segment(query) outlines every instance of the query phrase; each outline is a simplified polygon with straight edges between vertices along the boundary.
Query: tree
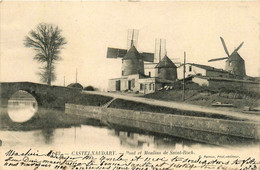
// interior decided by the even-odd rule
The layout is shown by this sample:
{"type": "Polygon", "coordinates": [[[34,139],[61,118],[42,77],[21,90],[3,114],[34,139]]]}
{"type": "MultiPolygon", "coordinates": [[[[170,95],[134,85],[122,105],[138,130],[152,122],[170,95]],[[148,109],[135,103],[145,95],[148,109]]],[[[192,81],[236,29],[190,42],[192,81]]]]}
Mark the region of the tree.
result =
{"type": "Polygon", "coordinates": [[[38,74],[41,78],[41,81],[48,84],[49,85],[51,85],[51,82],[56,80],[55,70],[55,66],[54,64],[62,58],[59,55],[63,46],[67,43],[64,37],[61,36],[61,34],[62,30],[52,24],[41,23],[35,28],[37,29],[29,31],[29,36],[26,36],[24,42],[25,47],[31,48],[35,51],[35,55],[33,59],[45,65],[42,67],[40,67],[40,72],[39,70],[38,74]]]}

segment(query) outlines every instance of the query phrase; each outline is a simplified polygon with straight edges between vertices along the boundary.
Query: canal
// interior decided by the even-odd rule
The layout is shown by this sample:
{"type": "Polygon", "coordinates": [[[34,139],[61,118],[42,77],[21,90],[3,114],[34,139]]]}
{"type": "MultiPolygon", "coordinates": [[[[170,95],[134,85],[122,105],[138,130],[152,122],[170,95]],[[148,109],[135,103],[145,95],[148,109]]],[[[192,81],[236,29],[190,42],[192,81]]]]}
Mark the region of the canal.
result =
{"type": "Polygon", "coordinates": [[[153,124],[147,124],[145,125],[141,122],[126,120],[119,120],[111,122],[104,120],[97,120],[74,115],[72,114],[67,114],[63,111],[41,108],[37,106],[37,102],[33,98],[29,99],[25,97],[23,98],[11,98],[8,103],[8,107],[2,107],[0,117],[0,129],[1,149],[5,151],[12,149],[23,150],[27,148],[35,148],[38,150],[47,150],[52,149],[65,151],[76,150],[113,150],[117,151],[130,150],[155,151],[162,151],[166,150],[172,152],[192,152],[196,154],[201,154],[214,155],[218,154],[235,155],[243,155],[258,156],[259,152],[259,141],[255,140],[229,136],[225,136],[217,134],[205,134],[205,132],[194,132],[182,129],[172,129],[172,135],[165,133],[162,127],[160,132],[153,124]],[[205,141],[192,140],[192,135],[200,136],[207,138],[205,141]],[[190,138],[181,138],[181,133],[185,136],[189,133],[190,138]],[[149,130],[141,127],[150,126],[149,130]]]}

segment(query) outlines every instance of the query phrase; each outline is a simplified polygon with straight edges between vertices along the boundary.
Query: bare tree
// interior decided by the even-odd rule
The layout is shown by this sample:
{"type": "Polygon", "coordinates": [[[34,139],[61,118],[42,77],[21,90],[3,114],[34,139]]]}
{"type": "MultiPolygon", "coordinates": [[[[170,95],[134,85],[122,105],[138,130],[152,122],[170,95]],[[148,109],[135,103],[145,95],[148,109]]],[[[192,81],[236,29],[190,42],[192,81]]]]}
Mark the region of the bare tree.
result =
{"type": "Polygon", "coordinates": [[[56,80],[55,70],[55,66],[53,65],[62,58],[59,55],[63,46],[67,43],[64,37],[61,36],[61,31],[63,31],[57,27],[59,26],[55,26],[50,24],[42,23],[41,23],[35,28],[37,29],[29,31],[29,36],[26,36],[24,42],[25,47],[31,48],[35,51],[35,55],[33,59],[39,61],[37,62],[45,64],[44,65],[44,66],[40,68],[40,70],[38,74],[41,78],[41,81],[48,84],[49,85],[51,85],[51,82],[56,80]]]}

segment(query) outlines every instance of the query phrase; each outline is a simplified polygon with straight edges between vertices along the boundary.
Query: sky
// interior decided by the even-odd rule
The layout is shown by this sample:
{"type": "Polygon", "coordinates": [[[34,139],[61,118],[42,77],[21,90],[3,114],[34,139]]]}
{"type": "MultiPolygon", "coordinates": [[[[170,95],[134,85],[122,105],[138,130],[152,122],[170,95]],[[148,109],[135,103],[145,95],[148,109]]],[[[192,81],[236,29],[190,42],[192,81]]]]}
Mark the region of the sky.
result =
{"type": "Polygon", "coordinates": [[[6,82],[29,81],[39,83],[40,79],[36,73],[41,65],[33,60],[34,53],[32,49],[24,47],[23,42],[26,35],[40,23],[48,23],[56,25],[62,30],[62,34],[68,42],[64,47],[60,55],[63,59],[56,64],[56,68],[57,80],[51,84],[64,86],[64,76],[65,78],[65,85],[76,82],[76,68],[78,73],[77,81],[84,86],[91,85],[105,91],[108,84],[108,79],[113,78],[120,77],[121,71],[121,59],[106,59],[107,47],[126,48],[127,44],[127,29],[138,29],[139,33],[137,49],[141,52],[154,52],[156,38],[161,38],[166,39],[166,44],[167,55],[171,58],[178,58],[177,60],[182,61],[184,51],[186,51],[187,58],[187,62],[209,65],[218,68],[224,68],[225,64],[225,60],[214,62],[208,62],[209,59],[222,57],[226,57],[226,55],[219,37],[223,36],[230,54],[243,40],[244,44],[238,52],[245,61],[247,75],[252,76],[260,76],[260,3],[259,2],[70,2],[66,1],[46,2],[32,2],[27,1],[21,2],[9,2],[5,1],[0,3],[0,55],[1,53],[0,74],[1,82],[6,82]]]}

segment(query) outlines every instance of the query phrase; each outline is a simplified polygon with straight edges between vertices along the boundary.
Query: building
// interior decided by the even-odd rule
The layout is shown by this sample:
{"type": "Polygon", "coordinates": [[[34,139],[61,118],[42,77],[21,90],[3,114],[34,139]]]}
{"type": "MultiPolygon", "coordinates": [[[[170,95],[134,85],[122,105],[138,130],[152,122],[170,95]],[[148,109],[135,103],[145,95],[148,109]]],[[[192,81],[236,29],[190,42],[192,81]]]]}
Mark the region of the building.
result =
{"type": "Polygon", "coordinates": [[[244,89],[248,91],[258,92],[259,93],[260,86],[260,82],[248,80],[244,80],[231,78],[215,77],[199,76],[192,76],[191,78],[192,82],[199,84],[201,86],[207,86],[211,89],[223,89],[221,88],[228,89],[244,89]]]}
{"type": "Polygon", "coordinates": [[[205,65],[192,63],[181,64],[177,67],[168,57],[165,49],[166,43],[163,39],[156,40],[155,53],[149,53],[145,52],[139,53],[135,46],[136,39],[134,37],[136,34],[134,29],[131,35],[132,39],[129,42],[131,45],[129,50],[124,49],[112,48],[109,47],[107,51],[107,58],[122,58],[122,70],[121,77],[112,79],[109,80],[108,91],[114,92],[117,91],[125,92],[144,93],[142,94],[152,93],[163,88],[166,86],[173,86],[174,82],[181,79],[190,80],[202,86],[202,85],[219,88],[226,87],[232,88],[234,85],[255,91],[259,88],[259,78],[251,77],[246,75],[245,62],[243,58],[239,55],[238,50],[243,46],[243,42],[229,55],[223,38],[221,36],[220,38],[227,56],[228,57],[210,59],[209,62],[222,60],[226,60],[225,70],[205,65]],[[162,60],[160,56],[164,56],[162,60]],[[185,72],[185,78],[184,75],[184,70],[185,72]]]}
{"type": "Polygon", "coordinates": [[[150,62],[146,62],[145,61],[144,66],[145,75],[148,75],[150,77],[155,77],[156,68],[155,68],[158,63],[150,62]]]}
{"type": "MultiPolygon", "coordinates": [[[[205,65],[190,63],[186,63],[185,66],[185,78],[188,77],[196,75],[199,76],[216,77],[221,77],[228,78],[232,77],[232,74],[229,72],[222,69],[220,69],[205,65]]],[[[183,64],[177,68],[177,73],[178,79],[183,79],[183,72],[184,66],[183,64]]]]}
{"type": "Polygon", "coordinates": [[[167,85],[174,83],[177,78],[177,68],[173,62],[166,56],[158,63],[149,62],[145,64],[144,63],[143,55],[140,54],[133,45],[127,52],[125,56],[122,59],[122,73],[120,78],[109,79],[108,91],[113,92],[117,91],[128,92],[141,93],[145,94],[152,93],[162,88],[167,85]]]}

